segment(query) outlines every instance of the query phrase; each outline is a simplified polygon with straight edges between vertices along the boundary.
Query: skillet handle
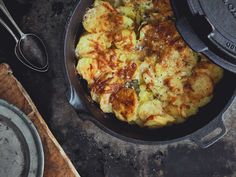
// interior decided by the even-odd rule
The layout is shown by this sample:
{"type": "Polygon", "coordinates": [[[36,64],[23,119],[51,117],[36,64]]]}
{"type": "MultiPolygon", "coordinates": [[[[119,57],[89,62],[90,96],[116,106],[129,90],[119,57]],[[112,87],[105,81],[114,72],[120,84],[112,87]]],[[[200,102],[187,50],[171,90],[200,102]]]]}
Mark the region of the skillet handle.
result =
{"type": "Polygon", "coordinates": [[[94,121],[92,114],[89,111],[86,106],[83,102],[81,97],[78,95],[73,87],[71,87],[69,91],[68,90],[66,94],[70,104],[73,106],[80,117],[81,119],[85,121],[86,120],[94,121]]]}
{"type": "Polygon", "coordinates": [[[81,99],[77,94],[74,88],[72,87],[70,87],[70,88],[67,92],[66,94],[70,104],[74,107],[77,111],[85,113],[88,113],[86,106],[83,104],[81,99]]]}
{"type": "Polygon", "coordinates": [[[215,143],[223,137],[227,132],[227,128],[226,128],[222,119],[222,115],[221,114],[220,118],[216,118],[216,120],[210,124],[209,125],[209,126],[204,128],[204,129],[199,131],[199,132],[189,139],[198,145],[203,148],[207,148],[215,143]]]}

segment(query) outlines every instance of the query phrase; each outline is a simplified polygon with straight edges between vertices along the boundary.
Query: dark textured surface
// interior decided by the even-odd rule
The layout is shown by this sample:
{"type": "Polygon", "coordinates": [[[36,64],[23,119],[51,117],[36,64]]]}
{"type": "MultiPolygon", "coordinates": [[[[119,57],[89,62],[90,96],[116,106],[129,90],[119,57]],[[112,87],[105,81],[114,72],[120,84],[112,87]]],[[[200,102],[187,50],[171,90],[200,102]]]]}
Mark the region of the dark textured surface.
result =
{"type": "Polygon", "coordinates": [[[202,149],[186,141],[163,146],[155,146],[137,145],[120,140],[105,133],[92,123],[87,121],[83,122],[68,103],[65,96],[66,86],[62,69],[63,62],[62,49],[63,35],[68,16],[76,2],[75,0],[9,0],[5,3],[24,32],[32,32],[38,34],[45,42],[49,52],[50,66],[51,67],[48,73],[42,74],[36,73],[25,68],[13,55],[14,41],[2,27],[0,27],[0,56],[8,59],[0,59],[1,62],[5,61],[10,64],[16,76],[27,90],[54,134],[70,158],[82,177],[140,177],[160,177],[164,176],[169,177],[236,177],[236,131],[236,122],[235,118],[236,108],[235,103],[225,115],[227,125],[230,129],[227,135],[221,140],[214,145],[207,149],[202,149]]]}

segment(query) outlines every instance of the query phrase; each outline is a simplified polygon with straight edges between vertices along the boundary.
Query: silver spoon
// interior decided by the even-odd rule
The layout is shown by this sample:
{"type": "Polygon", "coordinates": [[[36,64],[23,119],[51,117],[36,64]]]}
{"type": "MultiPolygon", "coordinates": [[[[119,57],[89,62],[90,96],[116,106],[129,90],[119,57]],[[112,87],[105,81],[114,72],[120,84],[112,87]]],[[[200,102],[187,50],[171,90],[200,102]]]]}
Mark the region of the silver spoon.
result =
{"type": "Polygon", "coordinates": [[[46,72],[48,69],[48,55],[46,49],[46,48],[43,42],[39,37],[34,34],[24,34],[20,29],[13,19],[2,0],[0,0],[0,9],[8,18],[12,24],[16,29],[20,36],[20,38],[17,37],[17,36],[5,22],[0,18],[0,22],[8,31],[13,37],[16,41],[15,52],[16,57],[25,65],[30,68],[36,71],[41,72],[46,72]]]}

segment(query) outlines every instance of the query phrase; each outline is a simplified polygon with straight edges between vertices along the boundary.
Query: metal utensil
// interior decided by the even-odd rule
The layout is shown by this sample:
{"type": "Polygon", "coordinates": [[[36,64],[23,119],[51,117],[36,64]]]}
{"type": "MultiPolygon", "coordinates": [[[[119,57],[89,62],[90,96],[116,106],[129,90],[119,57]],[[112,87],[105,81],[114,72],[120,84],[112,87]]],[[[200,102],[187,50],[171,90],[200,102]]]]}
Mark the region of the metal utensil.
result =
{"type": "Polygon", "coordinates": [[[46,72],[48,69],[48,55],[46,49],[46,48],[43,42],[39,37],[34,34],[27,34],[23,33],[13,19],[2,0],[0,0],[0,9],[6,16],[15,28],[19,34],[19,36],[13,32],[9,26],[0,18],[0,22],[14,38],[16,42],[15,50],[15,54],[16,56],[23,64],[32,69],[39,72],[46,72]]]}

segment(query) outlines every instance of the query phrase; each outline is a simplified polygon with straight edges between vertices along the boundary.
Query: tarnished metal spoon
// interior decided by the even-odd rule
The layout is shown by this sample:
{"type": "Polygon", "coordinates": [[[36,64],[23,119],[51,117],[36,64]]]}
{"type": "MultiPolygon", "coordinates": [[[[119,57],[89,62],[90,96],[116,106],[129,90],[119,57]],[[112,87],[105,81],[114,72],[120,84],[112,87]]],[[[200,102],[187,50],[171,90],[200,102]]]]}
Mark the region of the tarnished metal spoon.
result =
{"type": "Polygon", "coordinates": [[[14,33],[12,29],[0,18],[0,22],[8,31],[13,37],[16,41],[15,52],[16,57],[25,65],[30,68],[36,71],[41,72],[46,72],[48,69],[48,56],[46,48],[43,42],[39,37],[34,34],[24,34],[20,29],[13,19],[2,0],[0,0],[0,9],[8,18],[19,34],[18,35],[14,33]]]}

